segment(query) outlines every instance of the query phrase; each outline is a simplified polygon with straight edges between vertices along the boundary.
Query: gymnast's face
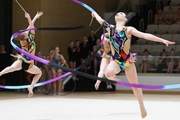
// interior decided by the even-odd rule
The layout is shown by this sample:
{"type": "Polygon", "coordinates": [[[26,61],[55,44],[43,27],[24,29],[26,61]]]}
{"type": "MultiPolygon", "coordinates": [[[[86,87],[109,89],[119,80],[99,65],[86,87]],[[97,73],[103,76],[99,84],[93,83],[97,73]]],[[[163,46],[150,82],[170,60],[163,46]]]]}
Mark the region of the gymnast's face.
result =
{"type": "Polygon", "coordinates": [[[170,14],[172,13],[172,9],[170,7],[168,10],[169,15],[170,14]]]}
{"type": "Polygon", "coordinates": [[[91,30],[91,33],[90,33],[92,37],[94,34],[94,30],[91,30]]]}
{"type": "Polygon", "coordinates": [[[56,54],[60,52],[60,50],[58,46],[57,48],[56,46],[55,51],[56,54]]]}
{"type": "Polygon", "coordinates": [[[83,42],[86,43],[87,41],[87,37],[85,35],[83,38],[83,42]]]}
{"type": "Polygon", "coordinates": [[[159,14],[162,14],[162,10],[160,8],[158,11],[159,14]]]}
{"type": "Polygon", "coordinates": [[[50,50],[49,52],[49,56],[53,55],[54,54],[54,50],[50,50]]]}
{"type": "Polygon", "coordinates": [[[41,57],[42,55],[40,51],[37,53],[37,56],[41,57]]]}
{"type": "Polygon", "coordinates": [[[148,56],[149,54],[146,50],[144,53],[145,56],[148,56]]]}
{"type": "Polygon", "coordinates": [[[171,51],[170,54],[170,56],[174,56],[175,52],[174,54],[174,51],[171,51]]]}
{"type": "Polygon", "coordinates": [[[178,14],[180,14],[180,7],[178,10],[178,14]]]}
{"type": "Polygon", "coordinates": [[[80,45],[79,41],[76,42],[76,47],[79,47],[80,45]]]}
{"type": "Polygon", "coordinates": [[[74,42],[70,42],[70,47],[73,48],[74,46],[74,42]]]}
{"type": "Polygon", "coordinates": [[[115,19],[116,23],[119,22],[123,21],[126,22],[127,21],[126,14],[122,12],[120,12],[116,14],[115,19]]]}
{"type": "Polygon", "coordinates": [[[100,45],[100,39],[97,39],[96,44],[99,45],[100,45]]]}

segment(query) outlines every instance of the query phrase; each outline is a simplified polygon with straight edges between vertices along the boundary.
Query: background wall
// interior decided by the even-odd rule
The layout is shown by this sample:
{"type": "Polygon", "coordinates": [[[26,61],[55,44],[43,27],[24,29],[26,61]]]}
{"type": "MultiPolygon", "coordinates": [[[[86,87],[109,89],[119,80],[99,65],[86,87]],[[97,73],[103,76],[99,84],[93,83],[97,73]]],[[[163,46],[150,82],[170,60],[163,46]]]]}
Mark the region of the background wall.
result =
{"type": "MultiPolygon", "coordinates": [[[[91,19],[91,13],[87,10],[79,5],[75,3],[70,0],[19,0],[20,3],[31,16],[33,18],[37,11],[43,11],[44,15],[36,22],[35,26],[38,27],[52,26],[56,27],[61,26],[67,27],[84,25],[88,26],[91,19]]],[[[60,48],[62,53],[66,58],[67,60],[67,48],[69,44],[70,39],[71,40],[75,41],[77,39],[82,40],[83,35],[89,35],[91,29],[96,29],[100,26],[99,25],[95,20],[90,28],[89,26],[87,29],[72,31],[37,31],[36,34],[36,38],[35,40],[37,45],[37,49],[39,49],[42,51],[43,55],[47,55],[50,48],[51,48],[58,45],[60,48]]],[[[23,29],[27,27],[28,23],[25,17],[24,18],[24,13],[14,0],[13,1],[13,32],[23,29]]],[[[105,9],[105,1],[103,0],[83,0],[81,1],[91,6],[100,14],[100,16],[104,17],[105,9]]]]}

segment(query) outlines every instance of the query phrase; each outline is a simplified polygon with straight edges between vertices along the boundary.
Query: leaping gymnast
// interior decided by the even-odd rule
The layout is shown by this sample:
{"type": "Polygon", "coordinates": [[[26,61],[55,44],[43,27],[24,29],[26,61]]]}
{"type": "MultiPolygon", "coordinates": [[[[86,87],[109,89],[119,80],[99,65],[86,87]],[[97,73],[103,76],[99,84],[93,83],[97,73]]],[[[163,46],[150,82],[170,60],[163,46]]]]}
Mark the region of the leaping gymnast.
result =
{"type": "MultiPolygon", "coordinates": [[[[95,17],[96,19],[102,26],[104,28],[108,31],[105,35],[104,48],[105,46],[105,52],[103,55],[104,58],[106,58],[106,59],[102,59],[100,71],[99,77],[100,76],[102,77],[103,74],[109,79],[117,81],[118,80],[116,74],[120,72],[122,68],[123,70],[124,68],[126,76],[130,83],[138,84],[138,80],[136,68],[134,64],[134,63],[136,59],[136,54],[130,52],[130,48],[131,36],[133,35],[137,37],[142,38],[156,42],[160,42],[165,44],[167,46],[170,44],[175,44],[175,42],[173,42],[160,38],[148,33],[144,33],[137,30],[133,27],[127,26],[125,26],[126,20],[127,22],[126,14],[122,12],[117,13],[115,17],[116,26],[111,25],[109,24],[99,16],[96,12],[92,12],[92,17],[95,17]]],[[[142,90],[138,88],[132,88],[133,92],[137,99],[138,100],[141,112],[141,117],[144,118],[147,116],[147,113],[144,105],[143,98],[142,90]]],[[[98,79],[95,85],[95,87],[97,90],[100,83],[100,82],[98,79]]]]}
{"type": "MultiPolygon", "coordinates": [[[[22,54],[20,55],[11,55],[13,56],[17,58],[18,58],[11,66],[7,67],[3,70],[0,72],[0,76],[4,74],[5,74],[16,71],[23,69],[27,72],[36,75],[33,78],[33,80],[29,88],[28,89],[29,92],[28,97],[32,97],[33,95],[33,90],[34,86],[37,82],[41,76],[42,75],[41,71],[38,67],[34,65],[34,61],[30,58],[22,54]]],[[[29,53],[34,55],[35,54],[36,46],[35,41],[34,43],[35,32],[34,30],[30,30],[25,32],[24,32],[16,37],[15,40],[19,40],[21,47],[21,48],[29,53]]],[[[40,18],[41,14],[42,15],[44,14],[41,12],[37,12],[37,13],[33,19],[32,21],[30,16],[26,11],[25,14],[25,18],[27,18],[29,25],[27,29],[32,28],[34,28],[34,24],[37,19],[40,18]]]]}

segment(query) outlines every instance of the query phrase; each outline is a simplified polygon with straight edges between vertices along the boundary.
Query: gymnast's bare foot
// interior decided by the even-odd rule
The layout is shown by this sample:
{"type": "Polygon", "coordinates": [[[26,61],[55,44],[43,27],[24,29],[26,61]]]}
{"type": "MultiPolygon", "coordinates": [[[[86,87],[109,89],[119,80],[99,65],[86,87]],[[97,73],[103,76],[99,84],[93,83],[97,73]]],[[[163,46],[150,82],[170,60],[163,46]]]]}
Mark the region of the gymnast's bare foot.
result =
{"type": "Polygon", "coordinates": [[[94,86],[97,91],[99,89],[100,81],[97,81],[94,86]]]}
{"type": "Polygon", "coordinates": [[[141,108],[141,117],[144,118],[147,116],[147,112],[145,108],[143,108],[145,107],[141,108]]]}
{"type": "Polygon", "coordinates": [[[0,77],[2,75],[1,71],[0,73],[0,77]]]}
{"type": "Polygon", "coordinates": [[[32,97],[33,96],[33,92],[31,87],[29,87],[28,90],[29,92],[28,97],[32,97]]]}

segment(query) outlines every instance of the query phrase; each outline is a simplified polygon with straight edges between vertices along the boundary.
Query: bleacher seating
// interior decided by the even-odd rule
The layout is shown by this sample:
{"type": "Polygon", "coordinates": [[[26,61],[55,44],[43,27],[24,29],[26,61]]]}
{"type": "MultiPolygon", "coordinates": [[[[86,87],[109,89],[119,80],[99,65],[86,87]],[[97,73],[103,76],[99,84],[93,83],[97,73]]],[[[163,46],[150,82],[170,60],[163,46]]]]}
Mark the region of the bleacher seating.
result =
{"type": "MultiPolygon", "coordinates": [[[[168,13],[167,12],[169,8],[170,7],[172,8],[172,12],[175,13],[177,12],[180,7],[180,6],[169,6],[165,6],[163,10],[164,13],[168,13]]],[[[180,2],[179,1],[179,3],[180,3],[180,2]]]]}
{"type": "Polygon", "coordinates": [[[154,24],[150,25],[148,25],[147,28],[146,32],[155,34],[155,32],[156,34],[159,26],[154,24]]]}
{"type": "Polygon", "coordinates": [[[168,33],[175,34],[179,33],[180,31],[180,25],[174,24],[175,25],[170,25],[168,32],[168,33]]]}
{"type": "Polygon", "coordinates": [[[170,5],[173,6],[178,6],[180,4],[179,0],[171,0],[171,1],[170,5]]]}
{"type": "Polygon", "coordinates": [[[140,50],[143,51],[146,49],[149,51],[152,50],[152,45],[141,45],[140,50]]]}
{"type": "Polygon", "coordinates": [[[146,32],[154,34],[176,34],[180,33],[180,25],[176,24],[172,24],[174,25],[148,25],[146,32]]]}
{"type": "Polygon", "coordinates": [[[175,50],[176,51],[180,52],[180,45],[176,45],[175,50]]]}
{"type": "Polygon", "coordinates": [[[135,52],[141,51],[140,50],[140,45],[132,45],[131,48],[132,51],[135,52]]]}
{"type": "Polygon", "coordinates": [[[156,52],[154,51],[159,52],[157,51],[162,52],[163,49],[167,50],[165,51],[169,51],[173,48],[175,51],[179,51],[180,53],[180,45],[169,45],[167,48],[167,46],[163,44],[158,44],[160,45],[131,45],[131,50],[134,52],[140,52],[145,50],[146,49],[150,52],[156,52]]]}
{"type": "MultiPolygon", "coordinates": [[[[175,56],[180,56],[180,25],[178,24],[167,25],[163,25],[149,24],[147,27],[146,31],[144,32],[149,33],[150,33],[154,35],[165,39],[168,40],[176,42],[176,44],[175,45],[171,45],[167,46],[165,44],[142,39],[143,38],[139,38],[137,41],[136,47],[136,51],[134,52],[138,52],[140,56],[139,58],[138,56],[138,61],[136,62],[136,66],[140,67],[140,66],[142,62],[142,57],[144,49],[147,49],[152,56],[156,56],[157,57],[153,59],[153,67],[151,66],[152,67],[147,70],[152,71],[156,71],[156,69],[155,64],[156,64],[158,60],[158,55],[159,57],[164,48],[168,56],[170,55],[170,51],[174,48],[175,56]]],[[[180,0],[171,0],[171,6],[165,6],[163,10],[163,12],[165,15],[168,11],[169,7],[171,7],[174,14],[176,14],[178,10],[180,7],[180,0]]],[[[174,72],[176,72],[177,64],[179,63],[175,63],[176,65],[175,69],[174,67],[174,72]]],[[[167,71],[167,68],[166,68],[162,70],[165,72],[167,71]]],[[[133,44],[132,47],[134,46],[133,44]]],[[[175,58],[178,59],[180,58],[175,58]]]]}
{"type": "Polygon", "coordinates": [[[169,32],[169,27],[170,29],[169,25],[159,25],[157,32],[157,33],[164,34],[169,32]]]}
{"type": "Polygon", "coordinates": [[[177,45],[178,44],[180,43],[180,34],[173,34],[172,41],[175,41],[177,45]]]}
{"type": "Polygon", "coordinates": [[[161,37],[167,40],[172,40],[173,36],[172,38],[172,34],[162,34],[161,37]]]}

